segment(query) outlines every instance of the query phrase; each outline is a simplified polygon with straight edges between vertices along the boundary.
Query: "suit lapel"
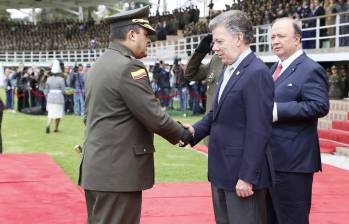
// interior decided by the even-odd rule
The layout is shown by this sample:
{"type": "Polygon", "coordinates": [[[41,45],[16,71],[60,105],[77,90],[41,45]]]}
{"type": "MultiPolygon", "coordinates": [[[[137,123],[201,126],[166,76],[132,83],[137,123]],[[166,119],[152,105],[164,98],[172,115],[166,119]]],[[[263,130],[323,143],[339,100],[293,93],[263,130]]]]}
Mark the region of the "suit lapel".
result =
{"type": "Polygon", "coordinates": [[[234,71],[227,84],[224,89],[220,99],[219,104],[218,102],[219,88],[220,90],[223,78],[224,75],[221,75],[221,77],[218,91],[216,92],[215,101],[215,105],[217,105],[214,115],[214,119],[216,117],[220,110],[221,106],[223,103],[227,95],[230,91],[236,84],[241,77],[243,76],[245,69],[251,62],[255,57],[255,55],[251,52],[239,65],[234,71]]]}
{"type": "Polygon", "coordinates": [[[275,63],[274,63],[271,68],[270,71],[271,71],[271,75],[272,77],[277,67],[278,63],[279,62],[275,63]]]}
{"type": "Polygon", "coordinates": [[[226,69],[223,69],[223,70],[219,77],[218,82],[217,88],[215,89],[214,98],[213,96],[214,101],[212,105],[212,108],[214,115],[215,118],[216,114],[218,106],[218,97],[219,93],[223,80],[224,74],[224,70],[226,69]]]}
{"type": "Polygon", "coordinates": [[[290,64],[285,71],[281,74],[279,78],[276,79],[275,83],[275,87],[277,87],[279,85],[296,71],[298,64],[302,63],[306,55],[305,56],[305,52],[290,64]]]}

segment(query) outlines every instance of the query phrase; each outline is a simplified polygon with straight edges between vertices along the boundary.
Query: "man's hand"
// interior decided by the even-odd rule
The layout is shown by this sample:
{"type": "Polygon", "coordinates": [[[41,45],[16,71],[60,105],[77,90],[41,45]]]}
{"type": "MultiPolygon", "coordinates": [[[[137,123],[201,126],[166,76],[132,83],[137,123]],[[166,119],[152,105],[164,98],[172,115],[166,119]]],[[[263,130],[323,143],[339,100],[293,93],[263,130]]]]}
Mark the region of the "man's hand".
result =
{"type": "Polygon", "coordinates": [[[210,52],[212,48],[211,44],[212,40],[212,34],[209,34],[203,38],[196,49],[195,48],[195,52],[201,53],[205,53],[206,54],[210,52]]]}
{"type": "Polygon", "coordinates": [[[182,124],[182,126],[188,130],[192,135],[194,138],[195,131],[193,127],[191,126],[193,125],[187,124],[182,124]]]}
{"type": "Polygon", "coordinates": [[[181,147],[185,147],[188,144],[193,144],[194,130],[194,129],[191,125],[187,124],[182,124],[181,122],[177,122],[184,128],[184,132],[182,134],[181,138],[179,142],[179,146],[181,147]]]}
{"type": "Polygon", "coordinates": [[[254,189],[253,188],[252,184],[251,184],[240,179],[239,179],[236,185],[235,190],[236,188],[236,193],[238,197],[245,198],[253,195],[254,193],[252,189],[254,189]]]}

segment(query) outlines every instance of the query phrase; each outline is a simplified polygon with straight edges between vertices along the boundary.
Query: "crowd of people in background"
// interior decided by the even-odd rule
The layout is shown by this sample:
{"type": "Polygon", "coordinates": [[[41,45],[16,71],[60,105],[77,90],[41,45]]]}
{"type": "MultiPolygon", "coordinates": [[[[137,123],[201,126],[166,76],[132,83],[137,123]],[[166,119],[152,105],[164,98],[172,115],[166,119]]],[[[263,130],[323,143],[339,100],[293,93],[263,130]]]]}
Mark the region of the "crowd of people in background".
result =
{"type": "MultiPolygon", "coordinates": [[[[176,9],[171,12],[166,11],[161,16],[158,12],[155,16],[150,16],[149,19],[150,23],[155,27],[156,31],[156,35],[155,40],[166,40],[166,35],[177,35],[177,30],[184,30],[188,26],[192,26],[198,23],[200,18],[200,11],[197,7],[193,5],[189,7],[176,9]]],[[[206,30],[207,32],[207,27],[206,30]]]]}
{"type": "Polygon", "coordinates": [[[0,50],[42,50],[46,51],[55,50],[83,49],[96,48],[105,48],[109,40],[106,34],[109,32],[109,26],[104,23],[95,24],[92,20],[84,23],[69,21],[63,21],[52,23],[38,23],[37,25],[31,24],[27,24],[16,22],[8,22],[0,21],[0,35],[2,37],[0,40],[0,50]]]}
{"type": "MultiPolygon", "coordinates": [[[[109,25],[104,22],[97,23],[93,21],[82,22],[70,21],[63,21],[52,23],[25,24],[16,22],[0,21],[0,50],[38,50],[89,49],[105,48],[108,44],[109,25]]],[[[161,61],[156,62],[149,70],[152,74],[151,81],[154,92],[159,99],[163,109],[172,109],[176,107],[181,111],[190,110],[195,114],[202,114],[205,110],[206,90],[207,86],[206,81],[198,82],[184,80],[183,74],[186,66],[179,59],[175,59],[173,65],[166,64],[161,61]],[[178,105],[174,106],[174,99],[178,99],[178,105]]],[[[233,9],[245,11],[255,25],[269,24],[275,19],[287,16],[299,19],[349,11],[349,5],[347,0],[292,0],[288,1],[282,0],[273,1],[269,0],[256,1],[256,0],[238,1],[230,5],[226,5],[226,11],[233,9]]],[[[47,68],[27,67],[20,65],[16,68],[9,68],[5,69],[6,108],[14,110],[14,99],[17,99],[17,110],[21,112],[44,113],[46,109],[46,103],[44,93],[45,83],[50,73],[47,68]],[[36,107],[36,112],[32,110],[36,107]]],[[[165,12],[161,15],[157,13],[148,17],[156,30],[155,40],[166,40],[166,35],[177,35],[177,30],[183,30],[184,36],[208,33],[207,20],[199,18],[200,11],[195,5],[186,8],[177,9],[172,12],[165,12]]],[[[67,90],[65,94],[65,112],[83,116],[84,112],[84,78],[90,66],[81,64],[76,66],[65,66],[63,74],[67,90]]],[[[347,65],[331,65],[327,70],[330,86],[329,94],[332,99],[340,99],[348,97],[349,86],[348,69],[347,65]]],[[[336,28],[320,29],[320,36],[333,35],[336,28]]],[[[320,25],[330,25],[335,23],[334,17],[320,19],[320,25]]],[[[334,39],[326,40],[322,39],[320,43],[321,47],[334,46],[334,39]]],[[[314,27],[317,20],[308,20],[302,23],[304,28],[314,27]]],[[[315,48],[315,41],[303,41],[303,48],[315,48]]],[[[303,38],[314,37],[316,31],[302,31],[303,38]]],[[[341,37],[339,46],[349,46],[349,37],[341,37]]],[[[349,16],[341,14],[339,23],[349,23],[349,16]]],[[[341,34],[349,34],[349,26],[340,27],[341,34]]],[[[209,20],[222,12],[211,10],[209,20]]]]}
{"type": "MultiPolygon", "coordinates": [[[[223,11],[236,10],[242,10],[248,15],[255,26],[269,24],[277,18],[290,17],[297,19],[302,19],[338,13],[348,12],[349,6],[347,0],[292,0],[288,1],[282,0],[273,1],[269,0],[256,1],[258,0],[242,1],[237,0],[237,3],[233,3],[232,5],[226,5],[226,9],[223,11]]],[[[184,32],[185,36],[207,33],[207,28],[208,21],[200,21],[202,22],[188,25],[184,32]]],[[[320,18],[320,26],[330,25],[334,25],[336,21],[335,17],[320,18]]],[[[329,36],[334,34],[336,28],[332,27],[330,28],[324,28],[320,30],[320,36],[329,36]]],[[[316,26],[316,20],[305,20],[302,24],[302,29],[311,28],[316,26]]],[[[313,30],[307,30],[302,33],[302,38],[310,38],[315,37],[317,31],[313,30]]],[[[334,39],[325,39],[321,41],[321,47],[329,46],[334,47],[334,39]]],[[[303,41],[303,48],[315,48],[315,41],[313,40],[303,41]]],[[[349,46],[349,37],[342,37],[340,40],[339,46],[349,46]]],[[[349,18],[348,15],[340,15],[340,23],[345,23],[349,22],[349,18]]],[[[349,26],[340,27],[340,34],[349,34],[349,26]]],[[[212,11],[211,16],[212,17],[219,15],[222,11],[212,11]]]]}
{"type": "MultiPolygon", "coordinates": [[[[103,48],[107,47],[109,40],[108,41],[109,25],[103,22],[88,21],[84,22],[72,21],[62,21],[51,23],[43,23],[33,24],[5,21],[0,21],[0,50],[45,50],[43,51],[58,50],[89,49],[103,48]]],[[[289,0],[291,1],[279,0],[276,1],[266,0],[259,1],[253,0],[247,1],[238,1],[230,5],[226,5],[225,11],[236,9],[244,11],[251,19],[254,25],[270,24],[275,19],[287,16],[299,19],[304,19],[312,17],[344,12],[348,12],[349,8],[347,0],[289,0]]],[[[210,15],[206,18],[200,18],[200,11],[195,5],[185,8],[176,9],[171,12],[165,12],[161,15],[158,13],[149,17],[150,22],[156,28],[156,33],[151,39],[155,41],[160,40],[166,40],[168,35],[177,35],[179,30],[183,30],[183,35],[186,36],[208,33],[208,21],[215,16],[222,12],[218,10],[210,10],[210,15]]],[[[335,27],[325,28],[320,30],[320,36],[326,36],[333,35],[335,31],[335,27]]],[[[328,17],[320,20],[320,25],[322,26],[335,24],[335,17],[328,17]]],[[[321,47],[334,46],[334,39],[321,39],[321,47]]],[[[303,22],[303,28],[310,28],[316,26],[316,20],[307,20],[303,22]]],[[[316,44],[314,40],[303,41],[303,48],[314,48],[316,44]]],[[[315,37],[316,31],[314,30],[303,31],[303,38],[308,38],[315,37]]],[[[341,37],[339,46],[349,46],[349,37],[341,37]]],[[[339,23],[345,23],[349,22],[349,15],[341,15],[339,23]]],[[[349,26],[340,27],[340,34],[349,34],[349,26]]]]}
{"type": "MultiPolygon", "coordinates": [[[[198,82],[189,82],[184,77],[185,65],[181,63],[181,59],[175,59],[173,65],[167,64],[162,61],[158,61],[152,66],[150,66],[150,81],[155,94],[158,99],[163,110],[178,110],[183,112],[192,111],[192,114],[203,114],[206,109],[206,81],[198,82]]],[[[32,114],[46,114],[46,109],[45,86],[47,78],[52,75],[49,67],[25,67],[22,63],[17,67],[9,67],[5,69],[5,74],[4,87],[6,94],[5,108],[9,110],[32,114]]],[[[84,92],[85,84],[85,78],[90,68],[89,64],[84,65],[80,64],[75,66],[65,66],[62,75],[66,87],[64,91],[64,110],[66,114],[73,114],[80,116],[84,116],[84,102],[85,96],[84,92]]]]}
{"type": "MultiPolygon", "coordinates": [[[[155,94],[159,99],[161,105],[164,110],[169,110],[190,111],[194,114],[203,114],[206,110],[206,98],[207,80],[199,81],[189,81],[184,78],[184,72],[186,65],[182,64],[180,59],[175,59],[173,65],[167,64],[162,61],[158,61],[152,66],[150,66],[151,77],[150,78],[152,87],[155,94]]],[[[333,65],[324,65],[328,74],[329,84],[329,95],[331,99],[342,99],[348,97],[349,89],[349,66],[345,64],[335,64],[333,65]]]]}
{"type": "Polygon", "coordinates": [[[190,82],[184,78],[185,65],[181,63],[181,59],[175,59],[173,65],[167,64],[162,61],[156,62],[154,66],[151,66],[150,70],[151,74],[151,85],[155,94],[158,98],[160,102],[161,107],[165,110],[169,110],[176,109],[184,112],[190,110],[194,115],[199,114],[203,114],[206,109],[206,81],[198,82],[192,81],[190,82]],[[175,98],[178,103],[174,104],[175,98]]]}
{"type": "MultiPolygon", "coordinates": [[[[4,21],[0,21],[0,36],[2,37],[0,40],[0,50],[26,50],[30,51],[41,50],[47,51],[54,50],[63,50],[86,49],[107,48],[109,41],[108,35],[109,31],[109,25],[104,22],[96,22],[92,20],[84,22],[72,21],[60,21],[52,23],[39,23],[35,25],[31,23],[24,22],[4,21]]],[[[172,12],[164,12],[163,15],[158,15],[150,16],[149,19],[152,24],[156,29],[156,34],[152,38],[154,41],[159,40],[166,40],[167,35],[177,35],[177,29],[184,29],[186,24],[193,24],[198,22],[200,13],[196,6],[191,6],[183,9],[177,9],[172,12]]]]}
{"type": "MultiPolygon", "coordinates": [[[[12,68],[10,67],[5,69],[5,77],[4,86],[6,93],[6,108],[15,112],[16,110],[20,112],[31,114],[46,114],[46,106],[45,87],[48,77],[52,75],[49,68],[44,67],[40,68],[34,67],[25,67],[22,63],[16,68],[12,68]]],[[[64,91],[64,112],[68,114],[74,114],[78,116],[84,116],[84,94],[85,76],[88,72],[90,68],[89,64],[84,65],[80,64],[75,66],[65,66],[63,73],[60,74],[64,80],[66,87],[64,91]]]]}
{"type": "MultiPolygon", "coordinates": [[[[199,81],[189,81],[184,78],[184,73],[186,65],[181,63],[181,60],[176,58],[172,65],[159,61],[149,68],[151,85],[155,94],[158,99],[163,110],[177,110],[185,113],[190,112],[195,115],[202,114],[206,111],[206,98],[207,80],[199,81]]],[[[51,75],[49,68],[25,67],[22,64],[15,68],[5,68],[5,80],[4,85],[6,96],[5,107],[9,110],[33,114],[42,114],[46,113],[46,101],[44,91],[47,78],[51,75]]],[[[66,114],[74,114],[78,116],[84,116],[84,95],[85,77],[90,68],[90,64],[80,64],[75,66],[65,66],[62,75],[64,79],[66,88],[64,92],[64,98],[65,102],[64,110],[66,114]]],[[[325,65],[328,76],[329,84],[329,95],[331,99],[342,99],[348,97],[349,87],[349,66],[344,64],[325,65]]]]}

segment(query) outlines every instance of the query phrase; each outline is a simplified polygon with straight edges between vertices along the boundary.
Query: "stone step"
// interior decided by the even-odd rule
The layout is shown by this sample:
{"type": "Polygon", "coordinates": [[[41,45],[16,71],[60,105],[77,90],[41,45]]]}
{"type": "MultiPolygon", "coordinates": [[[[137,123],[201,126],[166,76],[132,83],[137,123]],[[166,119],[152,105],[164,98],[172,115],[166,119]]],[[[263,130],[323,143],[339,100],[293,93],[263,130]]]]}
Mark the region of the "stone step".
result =
{"type": "Polygon", "coordinates": [[[318,121],[318,129],[331,129],[332,127],[332,120],[326,119],[324,118],[320,118],[318,121]]]}
{"type": "Polygon", "coordinates": [[[339,110],[348,112],[349,110],[349,100],[330,100],[330,109],[333,110],[339,110]]]}
{"type": "Polygon", "coordinates": [[[348,111],[336,110],[331,109],[328,114],[323,118],[325,119],[335,121],[347,121],[348,119],[348,111]]]}
{"type": "Polygon", "coordinates": [[[344,156],[349,158],[349,147],[337,147],[336,152],[335,154],[337,155],[344,156]]]}

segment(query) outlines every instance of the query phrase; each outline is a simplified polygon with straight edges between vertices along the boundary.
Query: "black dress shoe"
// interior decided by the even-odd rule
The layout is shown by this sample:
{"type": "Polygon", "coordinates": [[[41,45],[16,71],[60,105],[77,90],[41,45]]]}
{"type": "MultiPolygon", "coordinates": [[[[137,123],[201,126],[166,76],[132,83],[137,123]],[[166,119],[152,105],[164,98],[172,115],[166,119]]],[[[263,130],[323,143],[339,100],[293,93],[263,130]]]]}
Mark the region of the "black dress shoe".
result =
{"type": "Polygon", "coordinates": [[[57,129],[55,129],[54,132],[59,132],[59,130],[57,129]]]}
{"type": "Polygon", "coordinates": [[[49,134],[50,133],[50,129],[47,125],[46,130],[46,134],[49,134]]]}

